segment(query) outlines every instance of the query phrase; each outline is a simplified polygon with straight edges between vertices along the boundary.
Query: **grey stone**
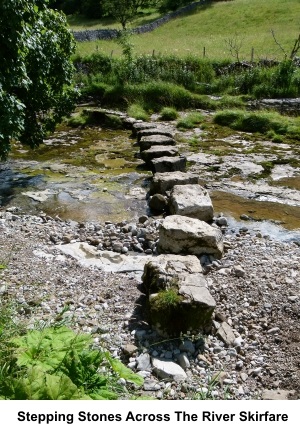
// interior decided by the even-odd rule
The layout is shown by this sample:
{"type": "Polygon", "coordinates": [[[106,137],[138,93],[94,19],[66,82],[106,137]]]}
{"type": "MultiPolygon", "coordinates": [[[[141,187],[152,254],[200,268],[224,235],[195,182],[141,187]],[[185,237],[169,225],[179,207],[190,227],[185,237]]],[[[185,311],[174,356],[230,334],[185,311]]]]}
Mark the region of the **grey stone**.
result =
{"type": "Polygon", "coordinates": [[[176,144],[175,140],[171,137],[163,135],[151,135],[149,136],[144,136],[140,139],[139,143],[141,152],[149,149],[155,146],[162,146],[160,145],[167,146],[173,146],[176,144]]]}
{"type": "Polygon", "coordinates": [[[235,265],[233,268],[233,269],[235,276],[240,277],[244,277],[245,275],[245,270],[239,265],[235,265]]]}
{"type": "MultiPolygon", "coordinates": [[[[205,329],[211,325],[211,319],[216,303],[210,294],[198,259],[193,256],[186,257],[182,256],[169,255],[157,257],[145,265],[144,271],[142,279],[148,301],[148,305],[150,321],[161,336],[170,335],[178,335],[182,332],[185,333],[191,330],[205,329]],[[175,292],[171,297],[172,301],[170,305],[169,299],[162,300],[162,293],[171,289],[175,292]]],[[[192,343],[192,353],[196,351],[192,343]]],[[[186,341],[186,345],[190,344],[190,341],[186,341]]],[[[185,351],[191,351],[188,347],[185,351]]]]}
{"type": "Polygon", "coordinates": [[[175,185],[171,193],[169,201],[169,209],[171,214],[181,215],[199,219],[207,222],[212,221],[213,217],[213,207],[212,202],[208,193],[201,185],[197,184],[190,184],[186,185],[175,185]]]}
{"type": "Polygon", "coordinates": [[[147,380],[144,382],[143,389],[146,391],[157,391],[161,389],[160,385],[157,381],[149,380],[151,381],[147,380]]]}
{"type": "Polygon", "coordinates": [[[174,134],[170,129],[161,127],[156,127],[158,128],[149,128],[141,130],[140,129],[137,133],[137,138],[139,143],[143,136],[155,136],[159,135],[166,136],[172,138],[174,134]]]}
{"type": "Polygon", "coordinates": [[[140,155],[141,155],[142,160],[143,160],[147,163],[149,163],[152,159],[164,157],[174,157],[178,155],[178,151],[177,147],[173,146],[164,146],[158,145],[160,146],[154,146],[147,150],[142,151],[140,155]]]}
{"type": "Polygon", "coordinates": [[[177,357],[178,364],[185,370],[185,369],[190,368],[190,363],[187,354],[184,352],[180,354],[177,357]]]}
{"type": "Polygon", "coordinates": [[[144,353],[139,356],[138,356],[136,360],[137,364],[137,370],[141,371],[145,371],[150,369],[151,367],[150,359],[150,355],[148,353],[144,353]]]}
{"type": "Polygon", "coordinates": [[[221,325],[216,334],[218,338],[222,340],[225,344],[226,346],[230,346],[233,345],[236,339],[235,335],[230,325],[226,322],[222,322],[221,325]]]}
{"type": "Polygon", "coordinates": [[[183,216],[175,215],[171,215],[164,219],[160,226],[159,233],[158,251],[161,253],[184,254],[198,255],[199,256],[203,254],[211,254],[218,259],[222,257],[224,250],[222,232],[217,228],[215,228],[203,221],[183,216]]]}
{"type": "Polygon", "coordinates": [[[195,347],[194,343],[190,340],[187,339],[183,341],[183,342],[179,347],[180,350],[184,352],[189,352],[190,354],[194,354],[195,352],[195,347]]]}
{"type": "Polygon", "coordinates": [[[176,381],[180,381],[184,380],[188,377],[187,376],[185,372],[182,368],[182,367],[175,363],[171,361],[161,359],[153,358],[152,360],[153,372],[159,377],[163,379],[171,379],[176,381]]]}
{"type": "Polygon", "coordinates": [[[182,156],[176,157],[165,157],[167,156],[159,158],[155,158],[151,161],[152,169],[153,173],[173,172],[178,171],[184,172],[186,168],[186,157],[182,156]]]}
{"type": "Polygon", "coordinates": [[[175,185],[198,184],[199,180],[199,176],[195,174],[184,172],[177,171],[177,172],[154,173],[153,179],[150,185],[150,195],[157,193],[164,194],[168,191],[172,190],[175,185]]]}
{"type": "Polygon", "coordinates": [[[199,261],[196,256],[187,256],[167,254],[152,258],[145,264],[142,278],[144,286],[149,294],[152,294],[164,289],[174,279],[184,275],[202,273],[202,268],[199,261]]]}

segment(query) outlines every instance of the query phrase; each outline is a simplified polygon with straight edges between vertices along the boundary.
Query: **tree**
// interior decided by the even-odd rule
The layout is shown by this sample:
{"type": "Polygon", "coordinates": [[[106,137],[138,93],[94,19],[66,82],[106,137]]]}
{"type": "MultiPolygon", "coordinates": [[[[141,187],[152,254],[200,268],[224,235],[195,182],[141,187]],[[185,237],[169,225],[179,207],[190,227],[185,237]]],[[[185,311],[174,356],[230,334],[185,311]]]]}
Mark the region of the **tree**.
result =
{"type": "Polygon", "coordinates": [[[76,91],[72,83],[74,68],[70,58],[76,46],[72,35],[68,29],[64,15],[47,7],[48,0],[0,0],[0,44],[1,48],[0,61],[0,157],[5,160],[11,148],[11,140],[17,139],[33,148],[38,146],[49,131],[53,131],[56,124],[72,111],[76,96],[76,91]]]}
{"type": "Polygon", "coordinates": [[[139,9],[146,8],[150,6],[158,4],[158,0],[104,0],[104,4],[103,7],[107,14],[113,16],[122,26],[123,30],[125,30],[128,24],[137,14],[139,9]]]}

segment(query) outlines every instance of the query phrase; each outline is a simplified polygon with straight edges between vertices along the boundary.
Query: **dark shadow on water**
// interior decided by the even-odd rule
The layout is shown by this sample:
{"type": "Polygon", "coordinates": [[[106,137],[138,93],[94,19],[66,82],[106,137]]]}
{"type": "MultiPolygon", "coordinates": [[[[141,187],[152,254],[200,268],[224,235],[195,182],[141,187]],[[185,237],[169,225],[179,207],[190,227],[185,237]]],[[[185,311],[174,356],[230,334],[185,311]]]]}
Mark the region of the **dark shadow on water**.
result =
{"type": "Polygon", "coordinates": [[[36,187],[40,184],[44,182],[44,176],[40,174],[38,175],[29,175],[14,171],[7,167],[0,167],[0,206],[7,206],[19,191],[19,189],[23,189],[32,187],[36,187]]]}

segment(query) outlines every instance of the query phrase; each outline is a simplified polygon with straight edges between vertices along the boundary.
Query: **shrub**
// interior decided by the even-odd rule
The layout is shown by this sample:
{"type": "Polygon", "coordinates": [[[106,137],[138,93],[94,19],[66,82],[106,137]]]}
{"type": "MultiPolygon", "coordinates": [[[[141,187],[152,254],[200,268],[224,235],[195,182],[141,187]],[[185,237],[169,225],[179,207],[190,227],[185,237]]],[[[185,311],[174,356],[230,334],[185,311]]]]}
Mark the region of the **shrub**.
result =
{"type": "Polygon", "coordinates": [[[127,110],[127,114],[131,117],[135,118],[136,119],[145,121],[149,120],[149,116],[148,114],[143,107],[139,104],[131,104],[127,110]]]}
{"type": "Polygon", "coordinates": [[[160,113],[160,119],[165,121],[169,121],[177,119],[178,115],[177,109],[169,107],[166,107],[162,109],[160,113]]]}

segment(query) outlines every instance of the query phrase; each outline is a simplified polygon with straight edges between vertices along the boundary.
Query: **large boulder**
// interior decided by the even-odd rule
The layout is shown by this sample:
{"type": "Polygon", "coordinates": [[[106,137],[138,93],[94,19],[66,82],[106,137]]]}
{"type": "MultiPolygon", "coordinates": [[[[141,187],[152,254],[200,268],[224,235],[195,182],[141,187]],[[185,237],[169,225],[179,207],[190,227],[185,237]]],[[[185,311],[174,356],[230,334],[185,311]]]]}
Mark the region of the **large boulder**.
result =
{"type": "Polygon", "coordinates": [[[152,258],[145,264],[142,279],[144,287],[148,295],[158,292],[167,288],[165,287],[170,284],[174,277],[178,278],[182,274],[188,275],[191,274],[202,274],[202,267],[198,258],[192,255],[187,256],[170,254],[165,254],[152,258]]]}
{"type": "Polygon", "coordinates": [[[216,304],[207,287],[207,284],[198,259],[194,256],[187,256],[166,255],[155,258],[147,263],[146,262],[142,279],[148,302],[148,313],[151,324],[162,336],[176,336],[189,331],[196,331],[209,329],[212,322],[212,315],[215,308],[216,304]]]}
{"type": "Polygon", "coordinates": [[[159,234],[158,251],[161,253],[182,254],[187,255],[191,254],[199,256],[205,254],[211,254],[218,259],[223,256],[224,249],[222,232],[217,228],[211,226],[205,222],[200,220],[178,215],[170,215],[164,219],[160,226],[159,234]]]}
{"type": "Polygon", "coordinates": [[[158,193],[161,194],[166,194],[167,192],[172,190],[175,185],[198,184],[199,182],[199,177],[198,175],[187,172],[176,171],[176,172],[155,173],[155,174],[150,185],[150,195],[158,193]]]}
{"type": "Polygon", "coordinates": [[[142,151],[150,149],[153,146],[173,146],[176,144],[175,140],[171,137],[164,135],[152,135],[148,136],[144,136],[139,140],[140,150],[142,151]]]}
{"type": "Polygon", "coordinates": [[[141,152],[141,158],[147,163],[148,163],[153,159],[167,156],[168,157],[174,157],[178,155],[178,151],[177,147],[173,146],[162,146],[158,145],[160,146],[154,146],[147,150],[141,152]]]}
{"type": "Polygon", "coordinates": [[[169,157],[165,156],[160,158],[155,158],[151,161],[153,174],[154,173],[160,172],[164,172],[185,171],[186,167],[186,157],[182,156],[174,157],[169,157]]]}
{"type": "Polygon", "coordinates": [[[208,193],[203,187],[198,184],[193,184],[191,185],[175,185],[171,193],[169,201],[169,210],[171,214],[180,215],[198,219],[204,221],[208,222],[212,221],[213,217],[213,207],[212,202],[208,193]]]}

